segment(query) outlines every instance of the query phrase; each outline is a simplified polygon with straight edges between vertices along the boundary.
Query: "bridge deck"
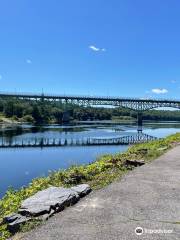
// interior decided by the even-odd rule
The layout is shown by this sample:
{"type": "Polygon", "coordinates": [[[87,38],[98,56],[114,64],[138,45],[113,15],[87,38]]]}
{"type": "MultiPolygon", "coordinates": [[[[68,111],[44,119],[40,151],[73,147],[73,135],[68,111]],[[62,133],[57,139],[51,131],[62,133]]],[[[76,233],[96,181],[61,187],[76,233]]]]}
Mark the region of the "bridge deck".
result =
{"type": "Polygon", "coordinates": [[[73,95],[57,94],[39,93],[21,92],[2,92],[1,90],[0,95],[0,97],[10,97],[29,98],[36,98],[55,99],[68,99],[87,100],[94,100],[113,101],[124,101],[143,102],[153,102],[158,103],[156,102],[171,103],[180,103],[180,100],[178,99],[160,99],[144,98],[122,97],[104,96],[97,96],[79,95],[73,95]]]}

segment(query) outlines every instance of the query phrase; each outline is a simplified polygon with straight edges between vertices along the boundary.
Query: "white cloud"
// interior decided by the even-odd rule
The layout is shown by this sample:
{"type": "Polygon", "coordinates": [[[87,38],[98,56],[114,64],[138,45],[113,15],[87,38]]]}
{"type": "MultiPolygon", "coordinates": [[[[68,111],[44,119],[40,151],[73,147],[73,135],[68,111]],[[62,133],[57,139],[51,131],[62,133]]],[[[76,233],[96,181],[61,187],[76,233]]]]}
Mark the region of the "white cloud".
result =
{"type": "Polygon", "coordinates": [[[89,47],[92,51],[99,52],[97,51],[105,52],[107,50],[104,48],[99,48],[93,45],[90,45],[89,47]]]}
{"type": "Polygon", "coordinates": [[[26,59],[26,63],[29,64],[33,63],[32,62],[30,59],[26,59]]]}
{"type": "Polygon", "coordinates": [[[90,49],[94,51],[100,51],[100,49],[92,45],[88,47],[90,48],[90,49]]]}
{"type": "Polygon", "coordinates": [[[164,94],[168,93],[168,90],[164,88],[160,89],[161,88],[154,88],[156,89],[152,89],[151,91],[156,94],[164,94]]]}

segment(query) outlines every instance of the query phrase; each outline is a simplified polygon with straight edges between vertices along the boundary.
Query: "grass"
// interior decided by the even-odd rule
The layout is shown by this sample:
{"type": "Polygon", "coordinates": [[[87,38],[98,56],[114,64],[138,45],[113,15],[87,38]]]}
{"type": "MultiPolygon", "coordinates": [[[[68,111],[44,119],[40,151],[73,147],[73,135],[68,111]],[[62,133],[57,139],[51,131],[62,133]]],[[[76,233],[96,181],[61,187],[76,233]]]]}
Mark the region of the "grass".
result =
{"type": "MultiPolygon", "coordinates": [[[[147,143],[141,144],[137,144],[130,147],[127,151],[123,153],[119,153],[112,155],[106,155],[101,157],[94,162],[88,165],[73,166],[68,169],[51,172],[47,177],[44,177],[33,179],[31,183],[26,187],[24,187],[16,191],[12,189],[8,190],[5,195],[0,201],[0,239],[4,240],[10,237],[10,233],[7,229],[6,225],[2,223],[3,217],[17,211],[20,206],[22,201],[27,198],[33,195],[39,191],[47,188],[50,186],[62,186],[69,187],[77,184],[84,183],[89,183],[92,189],[96,189],[101,188],[109,184],[119,178],[133,168],[129,168],[125,165],[125,161],[132,159],[134,160],[143,159],[148,162],[158,157],[178,143],[180,143],[180,133],[166,137],[165,139],[157,140],[147,143]]],[[[25,225],[23,229],[30,229],[37,224],[30,223],[30,225],[25,225]]]]}

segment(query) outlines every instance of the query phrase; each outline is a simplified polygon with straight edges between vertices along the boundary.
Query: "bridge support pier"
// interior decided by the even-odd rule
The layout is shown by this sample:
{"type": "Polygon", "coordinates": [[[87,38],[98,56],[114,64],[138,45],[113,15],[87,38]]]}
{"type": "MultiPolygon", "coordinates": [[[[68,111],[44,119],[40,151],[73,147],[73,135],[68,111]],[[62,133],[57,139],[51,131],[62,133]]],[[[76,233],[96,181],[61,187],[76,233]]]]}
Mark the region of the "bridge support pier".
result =
{"type": "Polygon", "coordinates": [[[63,113],[62,122],[64,123],[68,123],[70,120],[70,115],[69,111],[64,111],[63,113]]]}
{"type": "Polygon", "coordinates": [[[142,112],[138,112],[137,115],[137,130],[138,132],[142,132],[143,120],[142,116],[143,118],[143,116],[142,112]]]}

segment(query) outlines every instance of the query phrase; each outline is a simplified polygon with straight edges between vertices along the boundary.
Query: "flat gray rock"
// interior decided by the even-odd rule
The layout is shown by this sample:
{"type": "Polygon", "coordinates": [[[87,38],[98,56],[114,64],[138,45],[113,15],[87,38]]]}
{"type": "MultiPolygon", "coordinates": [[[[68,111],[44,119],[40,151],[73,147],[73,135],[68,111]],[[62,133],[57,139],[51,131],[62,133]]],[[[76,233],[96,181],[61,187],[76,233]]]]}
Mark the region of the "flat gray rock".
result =
{"type": "Polygon", "coordinates": [[[60,187],[49,187],[48,189],[40,191],[31,197],[23,201],[19,210],[19,211],[22,215],[26,215],[35,216],[46,214],[51,212],[52,208],[55,212],[61,210],[66,206],[73,204],[79,200],[79,195],[74,191],[73,190],[60,187]]]}
{"type": "Polygon", "coordinates": [[[20,224],[27,222],[28,221],[32,219],[29,217],[23,216],[17,213],[14,213],[10,215],[5,217],[3,220],[4,223],[8,224],[8,230],[13,233],[17,232],[19,229],[20,224]]]}
{"type": "Polygon", "coordinates": [[[55,187],[49,187],[48,189],[40,191],[22,202],[21,207],[18,212],[20,213],[14,213],[5,217],[3,220],[4,223],[8,224],[8,229],[13,233],[17,232],[19,230],[20,224],[22,224],[33,219],[42,220],[46,220],[50,217],[55,213],[60,211],[64,209],[64,207],[71,205],[75,203],[79,200],[79,198],[84,196],[88,194],[91,190],[90,186],[87,184],[82,184],[71,188],[55,187]]]}
{"type": "Polygon", "coordinates": [[[52,212],[57,212],[61,210],[66,206],[71,205],[75,203],[79,200],[79,198],[84,196],[88,194],[91,190],[89,185],[87,184],[82,184],[71,188],[55,187],[50,187],[47,189],[40,191],[31,197],[23,201],[19,210],[20,215],[31,216],[38,216],[46,214],[48,214],[52,215],[52,212]]]}

